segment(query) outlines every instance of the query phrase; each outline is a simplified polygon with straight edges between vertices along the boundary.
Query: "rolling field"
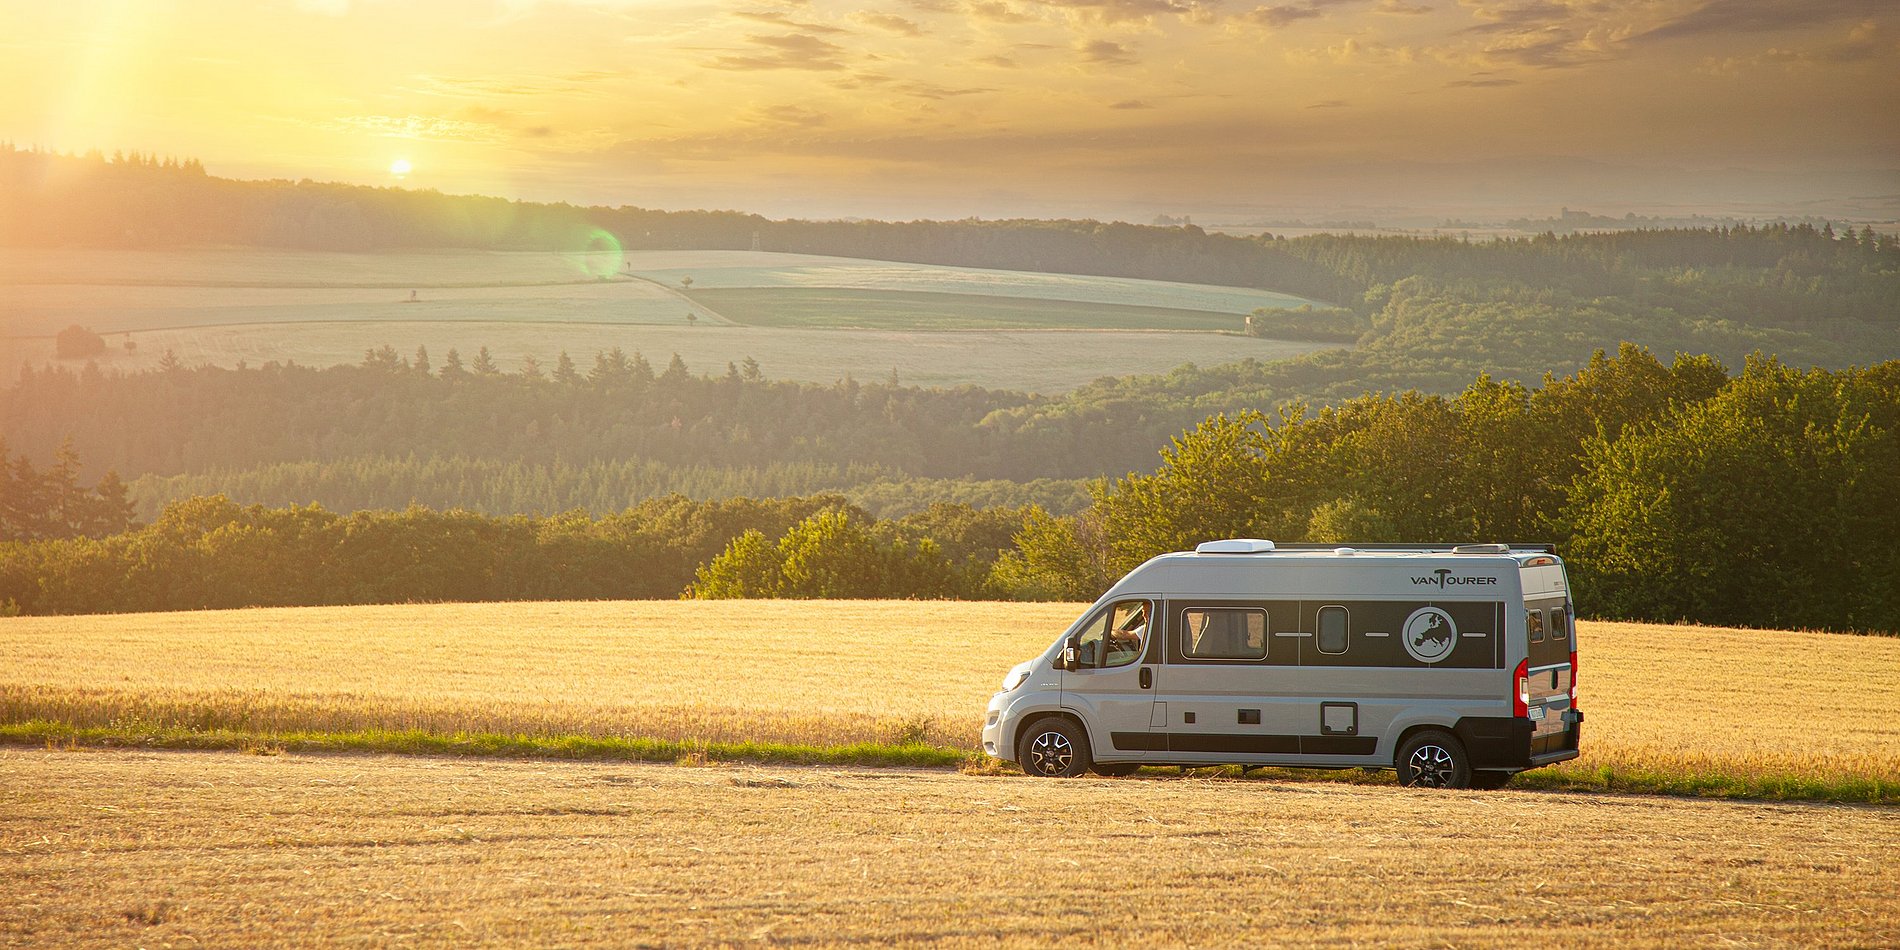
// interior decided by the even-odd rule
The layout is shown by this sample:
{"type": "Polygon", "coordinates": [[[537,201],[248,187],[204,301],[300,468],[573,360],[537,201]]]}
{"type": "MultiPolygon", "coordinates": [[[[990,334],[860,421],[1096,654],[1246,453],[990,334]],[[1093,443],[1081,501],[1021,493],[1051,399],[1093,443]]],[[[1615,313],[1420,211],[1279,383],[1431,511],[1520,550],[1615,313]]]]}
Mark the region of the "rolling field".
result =
{"type": "Polygon", "coordinates": [[[71,324],[86,326],[107,337],[103,369],[150,369],[169,351],[188,366],[292,361],[320,366],[361,360],[366,350],[389,345],[405,356],[425,345],[438,363],[451,347],[467,358],[484,345],[508,371],[529,355],[550,366],[563,350],[585,365],[594,352],[619,347],[661,363],[677,352],[695,372],[714,373],[750,355],[775,378],[828,382],[844,377],[883,378],[895,368],[904,382],[920,385],[968,384],[1055,393],[1103,376],[1164,372],[1180,364],[1282,359],[1331,346],[1208,332],[1240,329],[1241,316],[1261,306],[1296,306],[1307,301],[1265,291],[1114,278],[993,271],[753,252],[677,251],[617,254],[469,251],[404,252],[376,255],[286,251],[110,251],[10,249],[0,253],[0,367],[54,362],[53,334],[71,324]]]}
{"type": "Polygon", "coordinates": [[[1900,941],[1900,859],[1890,844],[1900,833],[1894,809],[1534,792],[1463,794],[1343,785],[1163,778],[1050,781],[895,770],[671,766],[383,757],[16,750],[0,750],[0,788],[30,792],[0,795],[0,944],[12,946],[659,945],[812,944],[1331,946],[1715,945],[1891,946],[1900,941]]]}
{"type": "MultiPolygon", "coordinates": [[[[0,671],[0,725],[43,724],[14,738],[78,727],[137,734],[164,732],[216,733],[265,744],[288,735],[412,733],[427,737],[492,736],[661,740],[674,743],[766,743],[810,749],[866,743],[974,750],[984,705],[1008,667],[1047,646],[1079,611],[1079,605],[928,602],[799,602],[713,601],[396,606],[0,619],[9,661],[0,671]]],[[[1529,784],[1900,801],[1900,729],[1884,711],[1900,702],[1900,639],[1629,624],[1580,624],[1580,706],[1588,713],[1582,759],[1520,777],[1529,784]]]]}
{"type": "Polygon", "coordinates": [[[790,288],[693,289],[689,296],[695,301],[737,323],[753,326],[788,326],[902,329],[926,326],[936,329],[1004,329],[1028,327],[1069,329],[1241,331],[1244,317],[1231,314],[1149,307],[962,294],[790,288]]]}
{"type": "Polygon", "coordinates": [[[988,296],[1243,315],[1260,308],[1291,308],[1319,302],[1272,291],[1141,279],[958,267],[767,252],[713,251],[653,251],[628,253],[629,272],[669,286],[679,286],[683,278],[692,278],[692,289],[819,289],[988,296]]]}
{"type": "MultiPolygon", "coordinates": [[[[963,384],[1045,394],[1063,393],[1104,376],[1165,372],[1186,362],[1209,366],[1250,358],[1268,362],[1335,346],[1206,333],[1033,330],[933,332],[760,327],[562,324],[515,321],[455,323],[335,323],[220,326],[134,333],[139,348],[130,355],[117,349],[123,338],[112,335],[102,369],[154,369],[169,349],[187,365],[256,366],[271,360],[317,366],[361,362],[367,349],[391,344],[405,359],[425,345],[438,369],[448,349],[457,348],[465,364],[485,345],[502,371],[518,371],[524,356],[533,355],[546,371],[564,350],[585,370],[596,352],[616,347],[643,354],[660,369],[677,352],[694,374],[722,374],[728,363],[754,357],[770,379],[831,383],[849,375],[861,381],[884,380],[895,368],[903,385],[952,387],[963,384]]],[[[43,364],[54,361],[52,340],[0,340],[0,371],[13,372],[23,360],[43,364]]]]}

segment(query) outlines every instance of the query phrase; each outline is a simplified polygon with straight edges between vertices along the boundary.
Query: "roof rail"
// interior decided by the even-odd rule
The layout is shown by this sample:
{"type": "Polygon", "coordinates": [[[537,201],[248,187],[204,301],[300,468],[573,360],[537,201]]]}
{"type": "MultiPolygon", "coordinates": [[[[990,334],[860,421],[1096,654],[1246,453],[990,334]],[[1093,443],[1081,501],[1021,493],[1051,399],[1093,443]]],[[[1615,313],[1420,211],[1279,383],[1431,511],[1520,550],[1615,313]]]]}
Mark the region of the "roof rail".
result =
{"type": "Polygon", "coordinates": [[[1531,552],[1556,554],[1555,544],[1546,542],[1438,543],[1350,543],[1276,542],[1276,549],[1283,551],[1332,551],[1344,546],[1359,551],[1413,551],[1427,553],[1494,553],[1531,552]]]}

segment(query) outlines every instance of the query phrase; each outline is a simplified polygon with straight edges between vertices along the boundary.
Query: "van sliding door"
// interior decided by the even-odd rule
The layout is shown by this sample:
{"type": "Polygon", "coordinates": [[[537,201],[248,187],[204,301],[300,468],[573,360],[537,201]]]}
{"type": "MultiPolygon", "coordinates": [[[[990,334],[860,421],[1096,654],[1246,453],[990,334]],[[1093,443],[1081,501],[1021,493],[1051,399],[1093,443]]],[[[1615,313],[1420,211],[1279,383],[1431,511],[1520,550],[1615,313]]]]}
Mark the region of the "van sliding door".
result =
{"type": "Polygon", "coordinates": [[[1298,700],[1298,643],[1278,633],[1297,633],[1297,603],[1291,602],[1168,602],[1167,664],[1163,671],[1161,701],[1166,703],[1166,744],[1169,760],[1246,761],[1251,757],[1298,755],[1300,733],[1313,731],[1309,705],[1298,700]]]}

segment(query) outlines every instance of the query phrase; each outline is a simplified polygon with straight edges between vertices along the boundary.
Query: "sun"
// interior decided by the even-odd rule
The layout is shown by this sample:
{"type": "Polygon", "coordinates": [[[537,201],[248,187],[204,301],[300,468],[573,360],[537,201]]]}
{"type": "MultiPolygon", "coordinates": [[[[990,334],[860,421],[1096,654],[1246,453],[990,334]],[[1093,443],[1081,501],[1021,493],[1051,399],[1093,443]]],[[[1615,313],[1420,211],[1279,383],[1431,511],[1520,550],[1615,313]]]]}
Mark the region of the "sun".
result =
{"type": "Polygon", "coordinates": [[[397,177],[402,177],[408,175],[413,169],[412,163],[407,158],[397,158],[390,164],[389,169],[390,174],[397,177]]]}

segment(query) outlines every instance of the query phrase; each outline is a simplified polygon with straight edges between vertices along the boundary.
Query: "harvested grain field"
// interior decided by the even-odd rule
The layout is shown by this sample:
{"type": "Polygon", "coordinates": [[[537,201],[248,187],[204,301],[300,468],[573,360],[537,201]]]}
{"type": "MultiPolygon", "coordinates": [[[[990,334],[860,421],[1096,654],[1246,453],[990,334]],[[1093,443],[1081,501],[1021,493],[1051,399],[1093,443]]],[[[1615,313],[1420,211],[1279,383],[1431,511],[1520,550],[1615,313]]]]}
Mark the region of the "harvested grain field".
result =
{"type": "Polygon", "coordinates": [[[1073,941],[1114,946],[1327,944],[1426,945],[1893,945],[1900,940],[1900,859],[1887,843],[1900,837],[1900,812],[1885,809],[1527,792],[1477,794],[1204,779],[1040,780],[902,771],[499,762],[452,759],[0,750],[0,787],[33,792],[0,796],[0,944],[45,946],[308,946],[350,944],[699,945],[728,943],[1013,945],[1073,941]]]}
{"type": "MultiPolygon", "coordinates": [[[[378,730],[542,736],[639,737],[678,741],[765,742],[817,746],[912,743],[975,749],[984,705],[1008,667],[1048,646],[1083,607],[1074,604],[824,601],[640,601],[306,608],[0,620],[10,662],[0,667],[0,723],[48,722],[79,727],[148,726],[272,733],[378,730]]],[[[1758,794],[1835,797],[1891,801],[1900,787],[1900,727],[1879,711],[1900,705],[1900,638],[1588,622],[1580,624],[1580,704],[1587,714],[1582,758],[1527,778],[1622,788],[1621,777],[1709,778],[1758,794]]]]}

